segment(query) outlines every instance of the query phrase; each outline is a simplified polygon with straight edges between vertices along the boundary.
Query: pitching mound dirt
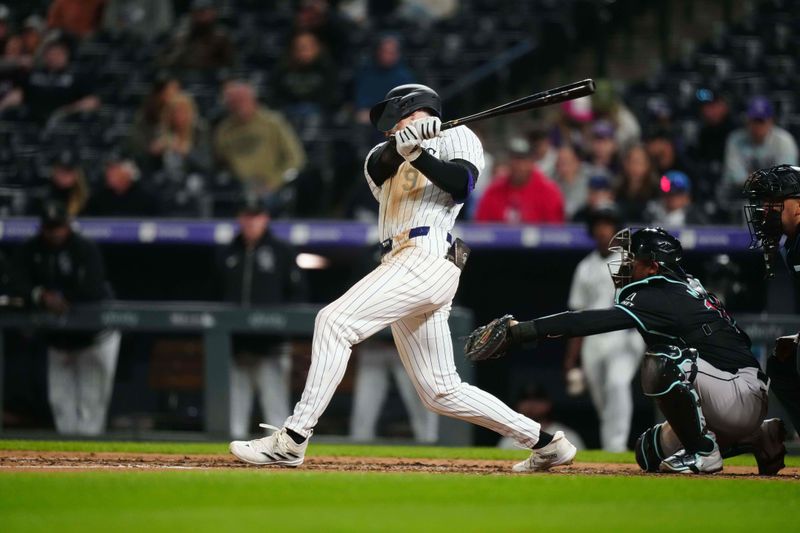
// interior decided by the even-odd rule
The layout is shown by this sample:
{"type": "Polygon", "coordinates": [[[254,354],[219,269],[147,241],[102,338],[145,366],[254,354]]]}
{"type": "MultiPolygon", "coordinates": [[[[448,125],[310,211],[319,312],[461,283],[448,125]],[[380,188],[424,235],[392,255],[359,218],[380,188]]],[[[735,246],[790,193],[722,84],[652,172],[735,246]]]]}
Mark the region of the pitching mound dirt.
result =
{"type": "MultiPolygon", "coordinates": [[[[219,455],[181,455],[120,453],[40,452],[26,451],[0,451],[0,469],[23,470],[125,469],[138,470],[161,469],[238,469],[244,468],[268,470],[293,470],[273,467],[259,467],[241,463],[231,456],[219,455]]],[[[301,470],[326,471],[457,473],[487,475],[510,475],[513,461],[485,460],[463,460],[357,457],[314,456],[307,458],[301,470]]],[[[598,475],[624,475],[633,476],[644,475],[635,464],[577,463],[573,465],[555,468],[552,472],[560,475],[571,474],[598,475]]],[[[715,477],[727,477],[765,479],[758,476],[755,467],[729,466],[715,477]]],[[[790,481],[800,481],[800,468],[786,468],[778,475],[768,479],[778,479],[790,481]]]]}

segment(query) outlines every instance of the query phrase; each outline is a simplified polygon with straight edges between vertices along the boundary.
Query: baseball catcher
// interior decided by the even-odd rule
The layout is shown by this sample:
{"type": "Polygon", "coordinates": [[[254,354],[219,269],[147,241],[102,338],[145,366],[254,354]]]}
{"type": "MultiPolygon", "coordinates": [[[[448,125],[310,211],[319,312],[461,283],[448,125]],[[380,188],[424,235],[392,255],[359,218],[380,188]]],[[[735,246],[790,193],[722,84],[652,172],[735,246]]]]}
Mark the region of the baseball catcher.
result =
{"type": "Polygon", "coordinates": [[[619,293],[613,306],[606,309],[561,313],[524,322],[506,316],[476,330],[469,339],[465,350],[468,358],[475,361],[500,356],[509,348],[550,338],[586,336],[636,327],[648,347],[640,370],[643,393],[654,398],[667,420],[647,430],[638,438],[635,448],[637,463],[646,472],[713,473],[723,469],[723,457],[749,450],[756,456],[760,474],[773,475],[783,468],[785,452],[783,423],[779,419],[763,420],[767,410],[769,380],[750,351],[750,339],[737,325],[719,300],[681,267],[682,248],[679,240],[660,228],[646,228],[633,232],[627,228],[616,234],[610,246],[619,259],[610,262],[608,266],[619,293]]]}

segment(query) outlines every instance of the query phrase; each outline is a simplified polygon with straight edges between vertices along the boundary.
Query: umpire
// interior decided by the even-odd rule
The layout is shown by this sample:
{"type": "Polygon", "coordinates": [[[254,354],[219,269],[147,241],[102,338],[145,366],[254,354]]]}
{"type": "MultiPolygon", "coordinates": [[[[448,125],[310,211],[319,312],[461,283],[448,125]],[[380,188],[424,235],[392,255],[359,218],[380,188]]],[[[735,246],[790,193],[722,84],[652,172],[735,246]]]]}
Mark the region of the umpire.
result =
{"type": "MultiPolygon", "coordinates": [[[[296,253],[290,245],[279,240],[269,231],[270,215],[263,201],[255,195],[247,195],[240,203],[238,210],[239,233],[231,243],[220,250],[217,256],[217,271],[219,275],[221,296],[224,301],[237,303],[244,307],[279,304],[305,301],[307,296],[306,279],[296,264],[296,253]]],[[[231,372],[230,431],[233,438],[244,438],[248,435],[254,393],[258,389],[263,415],[268,423],[281,425],[289,415],[289,397],[290,345],[285,337],[257,334],[238,334],[233,337],[234,364],[231,372]]]]}
{"type": "MultiPolygon", "coordinates": [[[[777,256],[781,256],[793,279],[796,293],[800,293],[800,166],[779,165],[756,171],[749,176],[744,185],[743,194],[749,199],[744,209],[751,236],[751,248],[761,248],[763,251],[767,276],[772,277],[772,270],[777,256]],[[783,236],[787,237],[781,248],[780,241],[783,236]]],[[[766,370],[772,381],[772,390],[788,413],[796,432],[800,433],[800,363],[798,339],[800,334],[777,338],[775,349],[767,361],[766,370]]]]}
{"type": "MultiPolygon", "coordinates": [[[[71,228],[71,221],[64,203],[52,200],[44,203],[39,232],[21,246],[14,259],[12,270],[12,283],[15,291],[29,306],[60,315],[68,312],[73,304],[102,302],[113,297],[106,279],[102,258],[98,247],[91,241],[81,236],[71,228]]],[[[58,433],[93,436],[101,434],[105,428],[106,415],[111,396],[121,334],[114,330],[90,331],[65,331],[52,330],[44,332],[48,350],[48,395],[58,433]]]]}

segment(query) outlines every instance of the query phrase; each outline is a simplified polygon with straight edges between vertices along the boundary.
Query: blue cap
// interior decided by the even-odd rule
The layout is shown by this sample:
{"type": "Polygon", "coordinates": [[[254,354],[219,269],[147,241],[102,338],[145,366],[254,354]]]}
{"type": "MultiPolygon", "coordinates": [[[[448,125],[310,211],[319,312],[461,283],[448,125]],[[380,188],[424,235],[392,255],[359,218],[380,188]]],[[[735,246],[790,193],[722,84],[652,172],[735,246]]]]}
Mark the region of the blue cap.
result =
{"type": "Polygon", "coordinates": [[[666,194],[671,194],[689,192],[691,191],[691,180],[684,172],[676,170],[670,170],[661,177],[660,184],[661,191],[666,194]]]}
{"type": "Polygon", "coordinates": [[[773,104],[765,96],[755,96],[748,102],[747,111],[747,118],[753,120],[760,120],[772,118],[774,114],[773,104]]]}
{"type": "Polygon", "coordinates": [[[589,181],[588,186],[590,190],[611,190],[611,183],[607,175],[599,174],[590,177],[589,181]]]}
{"type": "Polygon", "coordinates": [[[598,120],[593,124],[591,129],[592,133],[595,137],[602,138],[614,138],[614,125],[610,121],[604,120],[598,120]]]}

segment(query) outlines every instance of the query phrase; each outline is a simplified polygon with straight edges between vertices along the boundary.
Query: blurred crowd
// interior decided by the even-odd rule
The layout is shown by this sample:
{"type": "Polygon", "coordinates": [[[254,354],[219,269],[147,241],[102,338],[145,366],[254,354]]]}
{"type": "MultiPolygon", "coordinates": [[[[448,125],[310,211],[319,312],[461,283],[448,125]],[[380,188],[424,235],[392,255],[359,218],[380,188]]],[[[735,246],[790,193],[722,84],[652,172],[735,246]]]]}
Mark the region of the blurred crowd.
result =
{"type": "MultiPolygon", "coordinates": [[[[457,3],[413,1],[383,2],[310,0],[276,2],[269,13],[250,1],[57,0],[30,3],[27,7],[0,6],[0,203],[3,214],[35,214],[44,199],[55,197],[67,203],[72,216],[231,216],[237,198],[244,192],[259,194],[276,214],[291,216],[339,216],[370,220],[376,208],[361,174],[362,156],[380,138],[368,123],[368,109],[396,85],[412,82],[445,83],[446,67],[427,69],[414,47],[422,37],[390,28],[405,28],[403,20],[426,20],[427,26],[461,20],[457,3]]],[[[615,201],[628,221],[671,225],[739,222],[738,186],[752,170],[780,163],[797,164],[797,147],[793,135],[779,125],[776,104],[768,94],[731,95],[722,84],[698,85],[689,107],[696,129],[689,135],[667,100],[650,97],[645,106],[628,107],[623,87],[599,79],[595,95],[566,103],[550,115],[511,117],[511,137],[481,130],[490,161],[463,216],[480,221],[553,224],[584,220],[589,209],[615,201]]]]}

